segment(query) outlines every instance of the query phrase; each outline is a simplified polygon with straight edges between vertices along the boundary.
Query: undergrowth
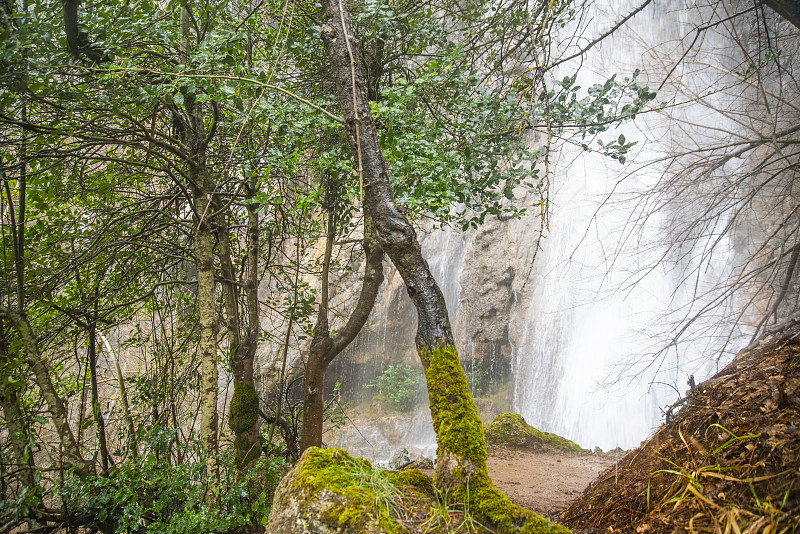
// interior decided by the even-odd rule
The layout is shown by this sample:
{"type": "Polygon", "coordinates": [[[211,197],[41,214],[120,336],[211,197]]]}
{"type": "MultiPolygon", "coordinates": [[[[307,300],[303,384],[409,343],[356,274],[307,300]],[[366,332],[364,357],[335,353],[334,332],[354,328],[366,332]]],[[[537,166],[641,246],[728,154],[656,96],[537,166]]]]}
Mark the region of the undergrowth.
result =
{"type": "Polygon", "coordinates": [[[223,478],[215,509],[209,509],[205,504],[205,463],[199,443],[190,443],[184,453],[193,457],[195,461],[178,463],[171,460],[171,448],[174,443],[174,431],[154,427],[142,435],[143,450],[140,455],[110,469],[108,474],[66,478],[55,490],[70,516],[79,519],[86,529],[106,533],[198,534],[220,532],[239,532],[251,525],[266,525],[274,489],[282,473],[282,460],[263,458],[241,478],[236,476],[232,454],[226,453],[220,456],[223,478]]]}

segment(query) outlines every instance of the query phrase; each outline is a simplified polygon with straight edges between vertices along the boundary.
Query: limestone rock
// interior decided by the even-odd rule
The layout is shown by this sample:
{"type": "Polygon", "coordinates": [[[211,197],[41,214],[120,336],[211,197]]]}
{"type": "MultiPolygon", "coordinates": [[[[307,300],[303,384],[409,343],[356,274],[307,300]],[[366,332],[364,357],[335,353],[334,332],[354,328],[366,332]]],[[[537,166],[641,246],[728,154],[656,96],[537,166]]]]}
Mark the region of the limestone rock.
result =
{"type": "Polygon", "coordinates": [[[343,449],[325,449],[311,448],[306,451],[298,462],[280,483],[276,491],[266,533],[271,534],[360,534],[372,533],[381,534],[389,531],[394,526],[386,514],[374,509],[375,493],[367,484],[360,484],[359,476],[369,477],[372,467],[368,461],[351,457],[343,449]]]}

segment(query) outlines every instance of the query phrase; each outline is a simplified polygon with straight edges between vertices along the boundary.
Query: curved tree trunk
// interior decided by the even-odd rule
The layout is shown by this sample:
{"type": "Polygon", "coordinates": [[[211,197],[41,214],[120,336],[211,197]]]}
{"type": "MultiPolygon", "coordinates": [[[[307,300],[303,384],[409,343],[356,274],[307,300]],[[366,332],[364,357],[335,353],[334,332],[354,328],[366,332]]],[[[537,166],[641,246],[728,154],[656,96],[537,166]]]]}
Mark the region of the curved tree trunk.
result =
{"type": "Polygon", "coordinates": [[[363,246],[366,257],[365,274],[359,299],[346,325],[336,336],[331,337],[328,319],[328,300],[327,283],[328,269],[335,232],[333,226],[333,222],[329,219],[323,274],[323,288],[315,331],[304,373],[304,398],[300,453],[313,446],[321,446],[324,420],[324,377],[326,369],[339,353],[352,342],[365,323],[372,309],[380,287],[383,281],[383,251],[378,245],[371,220],[365,218],[363,246]]]}
{"type": "Polygon", "coordinates": [[[436,485],[461,502],[469,503],[471,512],[495,525],[498,532],[527,531],[566,531],[562,527],[551,525],[547,520],[512,504],[502,492],[494,488],[486,467],[486,450],[482,425],[467,385],[465,374],[459,362],[444,298],[423,256],[413,228],[403,214],[397,210],[389,181],[389,169],[382,155],[367,99],[358,60],[356,42],[345,0],[321,0],[327,21],[321,32],[342,108],[348,138],[363,181],[365,218],[373,222],[379,244],[390,258],[403,278],[418,315],[418,328],[415,341],[420,360],[425,369],[433,424],[437,437],[436,485]]]}

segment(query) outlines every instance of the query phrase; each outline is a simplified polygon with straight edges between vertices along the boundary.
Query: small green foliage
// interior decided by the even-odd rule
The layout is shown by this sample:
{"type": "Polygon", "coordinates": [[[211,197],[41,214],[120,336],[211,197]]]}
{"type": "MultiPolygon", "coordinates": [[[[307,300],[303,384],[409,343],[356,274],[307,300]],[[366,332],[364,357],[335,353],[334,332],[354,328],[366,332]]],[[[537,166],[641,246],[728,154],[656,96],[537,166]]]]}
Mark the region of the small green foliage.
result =
{"type": "Polygon", "coordinates": [[[422,389],[422,376],[417,367],[401,364],[390,366],[378,377],[374,385],[378,390],[381,401],[393,409],[401,411],[409,411],[416,407],[419,402],[422,389]]]}
{"type": "MultiPolygon", "coordinates": [[[[110,469],[108,476],[68,477],[56,488],[68,514],[91,518],[85,526],[86,530],[108,533],[201,534],[232,531],[243,526],[257,524],[265,525],[274,490],[282,473],[282,461],[263,459],[239,479],[222,480],[222,486],[227,489],[220,495],[218,506],[212,511],[207,508],[204,502],[206,488],[203,482],[206,467],[199,442],[187,442],[185,452],[194,454],[198,461],[172,465],[168,462],[170,448],[174,442],[175,431],[153,427],[138,437],[144,449],[141,455],[110,469]]],[[[238,473],[233,467],[231,454],[224,454],[221,458],[222,472],[232,477],[238,473]]]]}
{"type": "Polygon", "coordinates": [[[480,367],[477,367],[468,371],[465,368],[465,376],[471,392],[474,397],[481,397],[486,395],[490,392],[491,386],[491,378],[488,371],[480,367]]]}
{"type": "Polygon", "coordinates": [[[486,440],[488,444],[507,447],[534,448],[547,447],[570,452],[580,452],[585,451],[578,444],[554,434],[540,431],[532,426],[527,424],[521,415],[505,412],[498,415],[485,429],[486,440]]]}
{"type": "Polygon", "coordinates": [[[259,398],[253,387],[234,383],[234,392],[230,402],[230,408],[228,424],[230,428],[234,433],[238,434],[247,430],[254,426],[257,422],[259,405],[259,398]]]}

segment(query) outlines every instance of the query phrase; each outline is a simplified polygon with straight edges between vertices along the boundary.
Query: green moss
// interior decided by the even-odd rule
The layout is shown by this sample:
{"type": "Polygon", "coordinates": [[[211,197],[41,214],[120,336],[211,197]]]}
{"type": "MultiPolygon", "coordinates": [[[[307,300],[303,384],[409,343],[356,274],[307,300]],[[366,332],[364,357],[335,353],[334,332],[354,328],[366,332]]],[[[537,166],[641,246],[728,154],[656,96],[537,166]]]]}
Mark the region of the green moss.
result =
{"type": "Polygon", "coordinates": [[[242,435],[238,435],[234,437],[235,465],[238,467],[248,466],[255,462],[261,455],[262,451],[259,446],[253,446],[249,438],[242,435]]]}
{"type": "Polygon", "coordinates": [[[361,521],[363,513],[363,509],[359,508],[351,507],[343,507],[339,509],[338,518],[338,522],[339,526],[352,525],[354,526],[359,524],[361,521]]]}
{"type": "Polygon", "coordinates": [[[228,424],[230,428],[235,434],[239,434],[249,429],[255,425],[257,421],[259,405],[259,399],[255,389],[251,386],[234,383],[234,392],[230,403],[228,424]]]}
{"type": "Polygon", "coordinates": [[[547,447],[570,452],[581,452],[585,451],[579,445],[555,434],[540,431],[534,427],[527,424],[521,415],[506,412],[498,415],[485,429],[486,442],[490,445],[509,447],[534,448],[541,447],[547,447]]]}
{"type": "Polygon", "coordinates": [[[384,475],[373,470],[371,463],[359,458],[353,458],[343,450],[338,448],[325,449],[311,448],[303,455],[301,467],[292,490],[306,494],[309,501],[316,500],[318,491],[326,489],[339,497],[342,504],[330,509],[325,519],[330,526],[341,527],[349,526],[357,530],[366,528],[373,517],[383,532],[402,532],[402,528],[393,521],[387,508],[375,504],[380,502],[379,495],[369,482],[377,480],[384,475]]]}
{"type": "Polygon", "coordinates": [[[400,471],[387,473],[388,480],[392,483],[398,486],[408,486],[419,490],[423,493],[429,495],[433,495],[435,490],[433,483],[430,477],[418,469],[409,469],[400,471]]]}
{"type": "Polygon", "coordinates": [[[460,465],[455,469],[463,468],[470,472],[486,470],[485,463],[487,457],[482,425],[470,393],[465,375],[459,361],[456,348],[447,344],[431,350],[424,350],[421,355],[424,360],[430,362],[426,371],[426,377],[434,429],[437,436],[438,454],[440,458],[444,450],[454,454],[460,465]]]}
{"type": "Polygon", "coordinates": [[[339,448],[321,449],[313,447],[305,454],[297,480],[297,484],[301,484],[316,492],[326,488],[335,493],[343,493],[354,489],[359,490],[364,489],[357,486],[354,488],[353,473],[357,471],[372,471],[371,462],[363,459],[351,457],[347,452],[339,448]]]}
{"type": "Polygon", "coordinates": [[[483,518],[494,525],[498,534],[518,533],[529,534],[566,534],[571,532],[563,526],[553,523],[542,517],[530,511],[513,504],[506,495],[492,485],[491,479],[485,474],[470,477],[469,483],[462,486],[454,495],[455,500],[469,504],[470,513],[475,516],[483,518]]]}

